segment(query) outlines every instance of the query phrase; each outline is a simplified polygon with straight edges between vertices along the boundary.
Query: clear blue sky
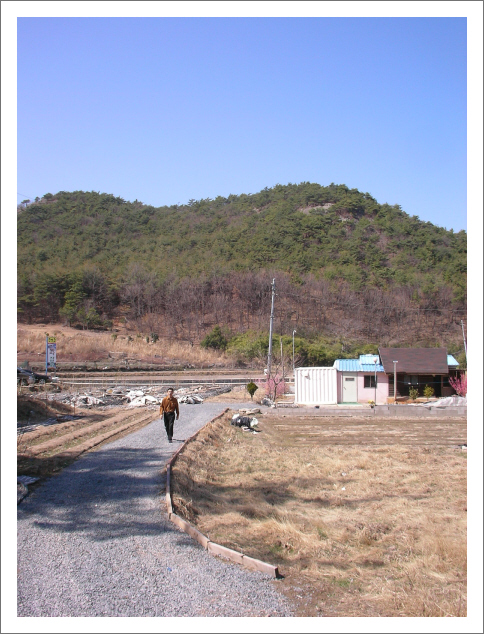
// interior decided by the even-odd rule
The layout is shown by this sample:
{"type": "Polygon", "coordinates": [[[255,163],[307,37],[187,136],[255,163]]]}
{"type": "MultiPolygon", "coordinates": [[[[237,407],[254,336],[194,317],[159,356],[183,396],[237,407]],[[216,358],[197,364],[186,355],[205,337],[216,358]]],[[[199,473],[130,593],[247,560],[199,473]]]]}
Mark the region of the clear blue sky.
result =
{"type": "Polygon", "coordinates": [[[466,18],[18,18],[17,75],[18,94],[17,201],[63,190],[99,190],[157,206],[222,195],[252,193],[279,183],[310,181],[325,185],[335,181],[369,193],[381,203],[399,204],[408,213],[456,231],[467,228],[466,139],[466,18]]]}
{"type": "MultiPolygon", "coordinates": [[[[482,43],[483,3],[479,2],[240,2],[10,2],[2,2],[2,141],[2,347],[2,420],[15,420],[13,359],[16,353],[15,276],[11,274],[15,255],[15,186],[17,201],[61,190],[98,190],[159,206],[220,195],[255,192],[278,183],[312,181],[325,185],[335,181],[370,193],[381,203],[399,204],[408,213],[456,231],[466,228],[466,198],[469,193],[469,313],[467,322],[470,420],[483,420],[482,379],[483,163],[482,43]],[[195,11],[209,15],[289,14],[360,15],[425,15],[431,18],[371,18],[167,19],[33,18],[42,15],[176,14],[189,16],[195,11]],[[468,182],[466,187],[466,90],[469,95],[468,182]],[[466,25],[469,41],[470,80],[466,88],[466,25]]],[[[469,543],[475,555],[470,562],[469,617],[456,626],[463,631],[482,631],[482,493],[482,462],[477,455],[469,462],[469,543]]],[[[2,433],[2,473],[14,474],[14,426],[4,425],[2,433]]],[[[17,626],[15,585],[9,584],[2,617],[17,626]]],[[[2,477],[2,509],[14,501],[11,479],[2,477]]],[[[482,446],[483,425],[469,425],[469,446],[482,446]]],[[[7,542],[15,540],[15,527],[4,512],[7,542]]],[[[49,621],[44,630],[63,632],[66,626],[49,621]]],[[[387,627],[371,619],[372,632],[387,627]]],[[[14,575],[15,555],[8,560],[14,575]]],[[[201,619],[197,628],[206,631],[201,619]]]]}

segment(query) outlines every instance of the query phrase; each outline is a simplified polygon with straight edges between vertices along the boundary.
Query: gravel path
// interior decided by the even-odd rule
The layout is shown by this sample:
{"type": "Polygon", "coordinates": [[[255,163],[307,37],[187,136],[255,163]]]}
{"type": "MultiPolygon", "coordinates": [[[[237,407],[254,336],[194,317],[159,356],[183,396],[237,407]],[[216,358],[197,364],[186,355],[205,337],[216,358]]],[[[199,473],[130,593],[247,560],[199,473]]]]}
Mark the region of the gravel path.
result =
{"type": "Polygon", "coordinates": [[[159,419],[138,431],[84,455],[58,475],[46,481],[21,502],[18,508],[18,617],[134,617],[293,616],[287,601],[277,590],[278,582],[267,576],[215,558],[168,520],[162,489],[161,468],[183,441],[228,406],[235,408],[242,404],[207,403],[202,405],[180,405],[180,420],[175,423],[175,442],[168,444],[163,425],[159,419]]]}

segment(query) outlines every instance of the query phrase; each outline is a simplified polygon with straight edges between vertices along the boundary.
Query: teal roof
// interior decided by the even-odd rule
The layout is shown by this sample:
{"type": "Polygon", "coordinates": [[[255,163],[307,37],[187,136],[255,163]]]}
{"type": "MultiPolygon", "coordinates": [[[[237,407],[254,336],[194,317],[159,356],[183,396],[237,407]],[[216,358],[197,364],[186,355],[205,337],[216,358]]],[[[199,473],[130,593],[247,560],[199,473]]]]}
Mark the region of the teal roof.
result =
{"type": "MultiPolygon", "coordinates": [[[[349,372],[375,372],[375,364],[373,360],[378,355],[360,355],[359,359],[336,359],[333,365],[338,371],[349,372]]],[[[459,362],[451,355],[447,354],[447,365],[453,367],[459,366],[459,362]]],[[[376,372],[385,372],[383,365],[378,360],[376,367],[376,372]]]]}
{"type": "MultiPolygon", "coordinates": [[[[368,355],[363,355],[358,359],[336,359],[333,365],[338,371],[357,372],[375,372],[375,367],[377,372],[384,372],[383,364],[377,362],[376,367],[374,362],[370,363],[364,362],[370,360],[366,358],[361,359],[368,355]]],[[[375,355],[371,355],[372,357],[375,355]]]]}

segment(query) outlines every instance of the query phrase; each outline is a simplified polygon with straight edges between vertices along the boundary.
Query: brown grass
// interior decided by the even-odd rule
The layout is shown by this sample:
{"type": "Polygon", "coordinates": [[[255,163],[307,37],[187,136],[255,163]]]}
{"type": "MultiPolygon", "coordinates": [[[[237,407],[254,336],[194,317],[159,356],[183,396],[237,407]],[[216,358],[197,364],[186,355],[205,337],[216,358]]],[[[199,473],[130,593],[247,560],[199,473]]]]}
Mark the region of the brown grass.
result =
{"type": "Polygon", "coordinates": [[[371,419],[351,422],[360,432],[352,435],[352,444],[338,444],[336,432],[339,423],[342,440],[349,422],[318,419],[313,426],[333,428],[332,434],[311,436],[304,430],[304,442],[297,442],[297,428],[289,439],[279,426],[290,423],[290,417],[267,416],[259,419],[260,433],[255,435],[230,426],[229,415],[204,429],[193,443],[180,454],[173,469],[173,497],[176,511],[216,542],[279,566],[285,580],[280,587],[296,602],[299,616],[466,616],[466,453],[454,444],[455,427],[465,436],[465,422],[420,420],[420,433],[407,423],[371,419]],[[368,429],[377,436],[391,429],[389,444],[368,445],[368,429]]]}
{"type": "Polygon", "coordinates": [[[154,343],[146,343],[146,333],[130,333],[117,334],[115,340],[110,332],[83,331],[59,325],[33,326],[23,324],[17,328],[17,349],[18,355],[29,355],[35,359],[39,357],[45,358],[45,341],[46,333],[57,338],[57,356],[59,361],[99,361],[107,359],[110,352],[118,353],[124,353],[130,358],[150,361],[173,360],[199,367],[215,364],[228,364],[229,360],[225,354],[203,348],[196,344],[192,346],[187,342],[182,342],[173,340],[161,339],[154,343]]]}
{"type": "MultiPolygon", "coordinates": [[[[60,415],[73,414],[74,410],[71,406],[58,401],[50,400],[45,400],[40,396],[35,396],[29,393],[23,394],[18,392],[23,388],[19,388],[17,395],[17,421],[22,423],[33,422],[41,419],[52,418],[60,415]]],[[[47,383],[43,388],[50,387],[47,383]]]]}

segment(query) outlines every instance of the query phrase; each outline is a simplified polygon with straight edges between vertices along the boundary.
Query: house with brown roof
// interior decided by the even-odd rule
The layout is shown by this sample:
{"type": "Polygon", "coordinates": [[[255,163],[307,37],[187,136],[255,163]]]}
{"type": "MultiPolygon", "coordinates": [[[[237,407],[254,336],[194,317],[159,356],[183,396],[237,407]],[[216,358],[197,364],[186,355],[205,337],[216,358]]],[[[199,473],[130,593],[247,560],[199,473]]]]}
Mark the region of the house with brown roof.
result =
{"type": "Polygon", "coordinates": [[[379,352],[381,363],[388,378],[388,398],[408,397],[410,388],[416,388],[422,397],[425,386],[433,387],[435,397],[441,397],[453,395],[454,391],[449,382],[449,377],[458,375],[458,363],[453,356],[448,354],[446,348],[379,348],[379,352]]]}
{"type": "Polygon", "coordinates": [[[316,367],[300,367],[295,369],[295,404],[353,404],[374,402],[378,404],[384,404],[395,399],[395,376],[396,378],[396,398],[409,397],[411,388],[417,389],[419,396],[423,396],[424,387],[428,386],[433,388],[435,397],[452,396],[455,392],[449,382],[449,377],[456,377],[460,375],[459,365],[455,358],[447,353],[446,348],[379,348],[379,354],[361,354],[358,359],[336,359],[332,368],[316,367]]]}
{"type": "Polygon", "coordinates": [[[423,391],[426,386],[433,387],[435,397],[451,396],[455,392],[449,382],[449,377],[459,375],[458,363],[454,357],[448,354],[446,348],[380,348],[377,355],[360,355],[359,359],[336,359],[333,366],[336,370],[337,403],[367,403],[371,401],[381,404],[391,401],[395,398],[394,381],[397,385],[396,398],[408,398],[411,388],[417,389],[419,396],[423,396],[423,391]]]}

